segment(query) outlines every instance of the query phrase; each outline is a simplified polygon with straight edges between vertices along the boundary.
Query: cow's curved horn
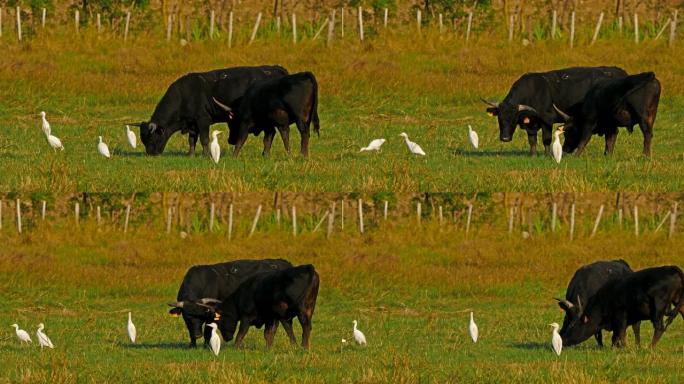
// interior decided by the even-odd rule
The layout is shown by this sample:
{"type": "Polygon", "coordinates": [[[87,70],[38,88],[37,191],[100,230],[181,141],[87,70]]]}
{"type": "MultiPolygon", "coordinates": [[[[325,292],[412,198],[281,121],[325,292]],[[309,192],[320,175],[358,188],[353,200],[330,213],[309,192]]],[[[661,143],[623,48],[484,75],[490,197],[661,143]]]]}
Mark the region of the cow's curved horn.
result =
{"type": "Polygon", "coordinates": [[[581,315],[583,313],[583,309],[584,309],[579,295],[577,295],[577,303],[578,311],[581,315]]]}
{"type": "Polygon", "coordinates": [[[200,298],[200,303],[205,304],[218,304],[223,302],[219,300],[212,298],[202,298],[201,300],[200,298]]]}
{"type": "Polygon", "coordinates": [[[231,112],[232,109],[228,106],[220,102],[214,97],[212,97],[213,101],[219,106],[223,109],[228,112],[231,112]]]}
{"type": "Polygon", "coordinates": [[[560,116],[566,121],[570,120],[571,117],[558,108],[554,103],[553,106],[553,107],[560,116]]]}
{"type": "Polygon", "coordinates": [[[499,103],[498,102],[494,102],[486,100],[485,99],[480,97],[480,100],[484,103],[494,108],[498,108],[499,107],[499,103]]]}
{"type": "Polygon", "coordinates": [[[569,309],[570,308],[574,307],[574,304],[569,301],[565,299],[555,298],[554,296],[554,299],[560,303],[562,303],[566,306],[565,307],[569,309]]]}
{"type": "Polygon", "coordinates": [[[182,301],[178,301],[174,303],[168,303],[169,306],[179,308],[183,308],[184,304],[184,302],[182,301]]]}
{"type": "Polygon", "coordinates": [[[537,110],[534,108],[530,106],[523,104],[519,104],[518,107],[518,111],[520,112],[527,111],[531,112],[535,114],[538,114],[537,110]]]}
{"type": "Polygon", "coordinates": [[[151,122],[148,124],[149,130],[150,132],[154,132],[158,127],[157,127],[156,123],[151,122]]]}

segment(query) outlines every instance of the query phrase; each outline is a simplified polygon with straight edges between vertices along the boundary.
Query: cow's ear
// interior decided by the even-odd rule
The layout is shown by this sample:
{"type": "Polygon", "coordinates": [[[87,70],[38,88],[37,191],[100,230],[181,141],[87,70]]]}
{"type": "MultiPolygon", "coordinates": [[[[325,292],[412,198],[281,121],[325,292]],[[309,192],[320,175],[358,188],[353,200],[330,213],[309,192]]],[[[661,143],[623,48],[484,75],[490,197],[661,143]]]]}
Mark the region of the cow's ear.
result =
{"type": "Polygon", "coordinates": [[[589,322],[589,319],[587,315],[584,315],[582,318],[582,322],[585,324],[589,322]]]}
{"type": "Polygon", "coordinates": [[[498,116],[499,112],[499,109],[496,107],[490,107],[486,109],[487,114],[490,116],[498,116]]]}

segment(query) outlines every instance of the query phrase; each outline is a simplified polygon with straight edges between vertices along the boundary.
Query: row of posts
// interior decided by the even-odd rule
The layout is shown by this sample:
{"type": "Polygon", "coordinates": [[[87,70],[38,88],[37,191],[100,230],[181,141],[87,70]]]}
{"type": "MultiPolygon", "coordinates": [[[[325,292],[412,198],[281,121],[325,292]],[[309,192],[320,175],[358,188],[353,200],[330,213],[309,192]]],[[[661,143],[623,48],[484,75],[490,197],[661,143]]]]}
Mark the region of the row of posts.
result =
{"type": "MultiPolygon", "coordinates": [[[[336,212],[337,202],[333,202],[316,224],[312,231],[316,233],[327,219],[327,236],[330,237],[333,231],[336,212]]],[[[669,226],[668,237],[672,237],[674,233],[678,214],[678,204],[677,201],[661,220],[653,232],[658,232],[669,219],[669,226]]],[[[363,200],[358,198],[357,203],[358,230],[362,235],[365,231],[363,200]]],[[[604,205],[600,205],[589,237],[593,238],[597,232],[604,213],[604,205]]],[[[575,238],[575,203],[572,203],[570,208],[569,235],[570,241],[575,238]]],[[[514,221],[519,208],[516,204],[509,208],[508,221],[508,231],[509,235],[513,233],[514,221]]],[[[17,233],[22,233],[22,223],[21,202],[19,198],[15,201],[17,233]]],[[[258,205],[248,236],[251,237],[256,231],[262,210],[262,205],[258,205]]],[[[228,235],[229,241],[233,236],[234,210],[230,203],[228,215],[228,235]]],[[[639,236],[639,213],[638,206],[634,204],[632,212],[635,236],[639,236]]],[[[291,209],[292,235],[296,237],[298,233],[297,224],[297,213],[296,206],[292,205],[291,209]]],[[[558,207],[554,201],[551,211],[551,232],[556,232],[558,207]]],[[[174,210],[169,206],[166,217],[166,233],[171,234],[174,210]]],[[[467,237],[470,231],[473,208],[473,204],[468,204],[465,231],[467,237]]],[[[209,230],[213,233],[215,224],[215,204],[211,202],[209,216],[209,230]]],[[[126,204],[123,233],[128,231],[129,221],[131,210],[131,204],[126,204]]],[[[421,202],[416,204],[416,223],[421,224],[423,215],[421,202]]],[[[341,229],[344,230],[345,209],[346,201],[342,200],[340,206],[341,229]]],[[[80,205],[77,201],[74,206],[74,214],[76,225],[80,225],[80,205]]],[[[438,222],[441,227],[444,222],[443,207],[438,206],[438,222]]],[[[96,206],[96,225],[101,226],[101,207],[96,206]]],[[[46,212],[46,201],[41,201],[41,220],[45,220],[46,212]]],[[[383,219],[388,220],[388,201],[383,202],[383,219]]],[[[0,200],[0,231],[3,224],[3,211],[4,201],[0,200]]],[[[618,222],[622,229],[623,209],[618,209],[618,222]]],[[[280,225],[281,209],[276,209],[276,223],[280,225]]]]}

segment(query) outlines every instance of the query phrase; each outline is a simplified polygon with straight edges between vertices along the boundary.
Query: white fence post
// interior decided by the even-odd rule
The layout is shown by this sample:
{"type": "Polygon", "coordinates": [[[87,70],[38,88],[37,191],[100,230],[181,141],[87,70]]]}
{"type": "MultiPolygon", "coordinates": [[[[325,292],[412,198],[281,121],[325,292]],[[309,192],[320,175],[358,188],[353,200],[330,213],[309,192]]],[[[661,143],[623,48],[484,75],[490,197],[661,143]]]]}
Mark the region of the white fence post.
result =
{"type": "Polygon", "coordinates": [[[263,13],[259,12],[256,19],[249,42],[250,45],[255,39],[259,28],[259,27],[262,16],[262,14],[263,13]]]}
{"type": "Polygon", "coordinates": [[[18,41],[21,42],[22,40],[22,36],[21,17],[21,9],[18,5],[16,8],[16,19],[17,35],[18,41]]]}
{"type": "Polygon", "coordinates": [[[363,12],[362,7],[359,6],[358,9],[358,21],[359,35],[360,41],[363,41],[364,40],[364,36],[363,17],[363,12]]]}
{"type": "Polygon", "coordinates": [[[604,14],[605,13],[601,12],[595,28],[591,43],[592,46],[596,41],[599,35],[601,26],[603,21],[604,15],[604,14]]]}

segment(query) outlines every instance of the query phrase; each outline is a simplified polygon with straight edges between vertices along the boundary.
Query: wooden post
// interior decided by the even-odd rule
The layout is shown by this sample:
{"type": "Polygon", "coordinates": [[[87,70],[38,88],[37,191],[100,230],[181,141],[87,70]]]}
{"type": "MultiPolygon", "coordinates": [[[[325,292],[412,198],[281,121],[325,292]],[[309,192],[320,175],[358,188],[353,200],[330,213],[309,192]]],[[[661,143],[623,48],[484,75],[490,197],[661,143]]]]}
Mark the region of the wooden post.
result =
{"type": "Polygon", "coordinates": [[[319,27],[318,31],[317,31],[312,39],[312,40],[316,40],[322,32],[324,28],[328,25],[330,21],[327,17],[323,24],[319,27]]]}
{"type": "Polygon", "coordinates": [[[74,215],[76,226],[78,227],[80,223],[80,206],[78,202],[76,202],[74,208],[74,215]]]}
{"type": "Polygon", "coordinates": [[[276,21],[276,31],[279,36],[280,36],[281,30],[281,25],[282,23],[281,16],[277,16],[276,21]]]}
{"type": "Polygon", "coordinates": [[[297,234],[297,222],[296,209],[295,205],[292,205],[291,211],[292,213],[292,226],[293,236],[296,236],[297,234]]]}
{"type": "Polygon", "coordinates": [[[514,33],[514,16],[512,15],[510,15],[509,22],[508,35],[508,39],[509,43],[512,42],[514,33]]]}
{"type": "Polygon", "coordinates": [[[575,12],[574,10],[571,14],[571,20],[570,39],[570,48],[573,48],[574,46],[575,30],[575,12]]]}
{"type": "Polygon", "coordinates": [[[326,41],[326,45],[329,46],[331,45],[333,37],[334,37],[334,28],[335,24],[336,10],[333,10],[330,21],[328,24],[328,28],[326,41]]]}
{"type": "Polygon", "coordinates": [[[418,10],[416,16],[417,26],[417,30],[419,34],[421,33],[422,23],[422,14],[420,10],[418,10]]]}
{"type": "Polygon", "coordinates": [[[46,19],[46,8],[42,8],[41,21],[41,28],[43,28],[45,27],[46,19]]]}
{"type": "Polygon", "coordinates": [[[512,234],[514,218],[515,211],[515,207],[513,206],[509,209],[508,226],[508,233],[509,235],[512,234]]]}
{"type": "Polygon", "coordinates": [[[345,18],[346,8],[344,7],[342,7],[341,12],[341,36],[343,39],[344,35],[345,18]]]}
{"type": "Polygon", "coordinates": [[[345,209],[346,201],[343,199],[341,202],[341,230],[344,230],[345,212],[345,209]]]}
{"type": "Polygon", "coordinates": [[[634,226],[635,236],[639,236],[639,218],[638,207],[636,204],[633,209],[634,221],[634,226]]]}
{"type": "Polygon", "coordinates": [[[362,7],[359,6],[358,9],[358,21],[359,35],[360,41],[363,41],[364,39],[363,17],[363,12],[362,7]]]}
{"type": "Polygon", "coordinates": [[[250,45],[255,39],[258,31],[258,30],[262,16],[262,14],[263,13],[259,12],[256,19],[249,42],[250,45]]]}
{"type": "Polygon", "coordinates": [[[0,7],[0,38],[2,38],[3,30],[3,20],[4,8],[2,7],[0,7]]]}
{"type": "Polygon", "coordinates": [[[127,41],[129,29],[131,13],[130,12],[127,12],[126,17],[124,33],[124,41],[127,41]]]}
{"type": "Polygon", "coordinates": [[[598,19],[594,32],[591,43],[592,46],[596,41],[599,35],[600,29],[603,21],[604,15],[604,14],[605,13],[601,12],[598,19]]]}
{"type": "Polygon", "coordinates": [[[472,23],[473,12],[471,10],[468,14],[467,24],[466,37],[466,42],[468,42],[469,41],[472,23]]]}
{"type": "Polygon", "coordinates": [[[336,202],[332,202],[331,212],[328,216],[328,220],[327,233],[326,237],[329,238],[331,237],[334,227],[334,221],[336,206],[336,202]]]}
{"type": "MultiPolygon", "coordinates": [[[[229,18],[228,35],[228,47],[230,48],[232,47],[233,29],[233,13],[232,10],[229,14],[229,18]]],[[[293,17],[294,19],[294,14],[293,17]]]]}
{"type": "Polygon", "coordinates": [[[603,203],[600,207],[596,218],[594,224],[590,237],[594,237],[598,229],[604,210],[604,206],[603,203]]]}
{"type": "Polygon", "coordinates": [[[654,232],[658,232],[665,223],[670,217],[672,213],[671,211],[668,211],[656,228],[654,231],[654,232]]]}
{"type": "Polygon", "coordinates": [[[276,224],[278,228],[280,228],[281,218],[281,208],[278,208],[276,211],[276,224]]]}
{"type": "MultiPolygon", "coordinates": [[[[212,9],[210,13],[210,23],[209,34],[210,40],[213,40],[214,33],[215,15],[215,11],[212,9]]],[[[260,19],[261,13],[259,13],[259,18],[257,19],[260,19]]]]}
{"type": "Polygon", "coordinates": [[[418,225],[422,224],[421,223],[422,215],[422,207],[420,202],[418,202],[416,208],[416,217],[418,225]]]}
{"type": "Polygon", "coordinates": [[[46,202],[44,199],[41,203],[41,220],[45,221],[46,211],[46,202]]]}
{"type": "Polygon", "coordinates": [[[570,231],[570,240],[572,241],[574,238],[575,217],[575,204],[574,202],[571,206],[571,212],[570,231]]]}
{"type": "Polygon", "coordinates": [[[620,36],[622,36],[623,30],[623,18],[621,15],[618,19],[618,29],[620,36]]]}
{"type": "Polygon", "coordinates": [[[209,227],[210,232],[213,232],[214,225],[215,209],[215,204],[213,201],[210,206],[210,210],[209,227]]]}
{"type": "Polygon", "coordinates": [[[173,212],[172,207],[169,207],[167,211],[166,229],[166,233],[170,235],[172,223],[172,216],[173,212]]]}
{"type": "Polygon", "coordinates": [[[674,45],[674,42],[676,34],[676,28],[678,20],[678,10],[675,10],[674,13],[672,20],[670,24],[670,32],[668,45],[671,47],[674,45]]]}
{"type": "Polygon", "coordinates": [[[663,34],[669,25],[670,27],[671,20],[672,19],[668,18],[659,31],[654,39],[654,40],[658,40],[663,34]]]}
{"type": "Polygon", "coordinates": [[[98,227],[100,226],[101,222],[101,207],[98,205],[96,208],[96,222],[98,227]]]}
{"type": "Polygon", "coordinates": [[[3,213],[3,209],[4,201],[0,199],[0,230],[2,230],[3,222],[3,217],[2,219],[3,213]]]}
{"type": "Polygon", "coordinates": [[[622,229],[623,227],[623,210],[621,207],[618,211],[618,219],[619,229],[622,229]]]}
{"type": "Polygon", "coordinates": [[[127,204],[125,213],[124,232],[125,233],[127,233],[129,222],[131,208],[131,204],[127,204]]]}
{"type": "Polygon", "coordinates": [[[557,214],[557,204],[555,201],[552,206],[552,212],[551,227],[551,231],[554,232],[555,232],[556,228],[557,214]]]}
{"type": "Polygon", "coordinates": [[[557,22],[557,12],[554,8],[552,15],[551,37],[552,40],[555,39],[556,34],[557,22]]]}
{"type": "Polygon", "coordinates": [[[678,204],[676,201],[672,210],[672,214],[670,216],[670,221],[669,225],[668,238],[672,238],[674,234],[676,222],[676,220],[678,213],[678,204]]]}
{"type": "Polygon", "coordinates": [[[228,227],[228,239],[229,241],[232,240],[233,220],[233,205],[232,202],[229,206],[229,210],[228,227]]]}
{"type": "Polygon", "coordinates": [[[439,33],[442,34],[443,32],[443,17],[442,13],[439,13],[438,17],[439,33]]]}
{"type": "Polygon", "coordinates": [[[74,22],[75,30],[76,34],[79,34],[80,24],[80,15],[79,10],[76,10],[74,16],[74,22]]]}
{"type": "Polygon", "coordinates": [[[363,204],[362,199],[358,199],[358,204],[357,202],[358,210],[359,230],[362,235],[364,232],[363,210],[363,204]]]}
{"type": "Polygon", "coordinates": [[[383,27],[386,28],[388,23],[388,8],[384,8],[384,14],[383,27]]]}
{"type": "Polygon", "coordinates": [[[251,229],[249,235],[250,238],[256,230],[259,219],[262,209],[262,205],[260,204],[257,208],[257,210],[254,219],[252,223],[251,229]]]}
{"type": "Polygon", "coordinates": [[[21,17],[21,9],[18,5],[16,8],[16,19],[17,35],[18,41],[21,42],[22,40],[22,36],[21,17]]]}
{"type": "Polygon", "coordinates": [[[329,214],[330,214],[329,211],[326,211],[317,224],[312,231],[312,233],[315,232],[317,232],[320,227],[325,220],[327,219],[329,214]]]}
{"type": "Polygon", "coordinates": [[[96,29],[98,34],[100,34],[102,29],[101,18],[101,14],[99,13],[97,13],[96,18],[96,29]]]}
{"type": "Polygon", "coordinates": [[[466,237],[468,234],[470,229],[473,206],[473,205],[469,203],[468,205],[468,209],[466,227],[466,237]]]}
{"type": "Polygon", "coordinates": [[[635,44],[638,44],[639,42],[639,26],[638,15],[635,11],[633,19],[634,27],[634,38],[635,44]]]}
{"type": "Polygon", "coordinates": [[[384,202],[383,215],[383,219],[386,220],[387,220],[388,210],[388,202],[386,199],[384,202]]]}
{"type": "Polygon", "coordinates": [[[439,225],[442,226],[443,224],[443,207],[440,205],[438,209],[439,225]]]}
{"type": "Polygon", "coordinates": [[[21,204],[20,199],[16,199],[16,220],[17,230],[20,235],[22,233],[22,229],[21,210],[21,204]]]}
{"type": "Polygon", "coordinates": [[[173,16],[169,14],[167,22],[166,36],[166,40],[168,43],[171,39],[173,23],[173,16]]]}

